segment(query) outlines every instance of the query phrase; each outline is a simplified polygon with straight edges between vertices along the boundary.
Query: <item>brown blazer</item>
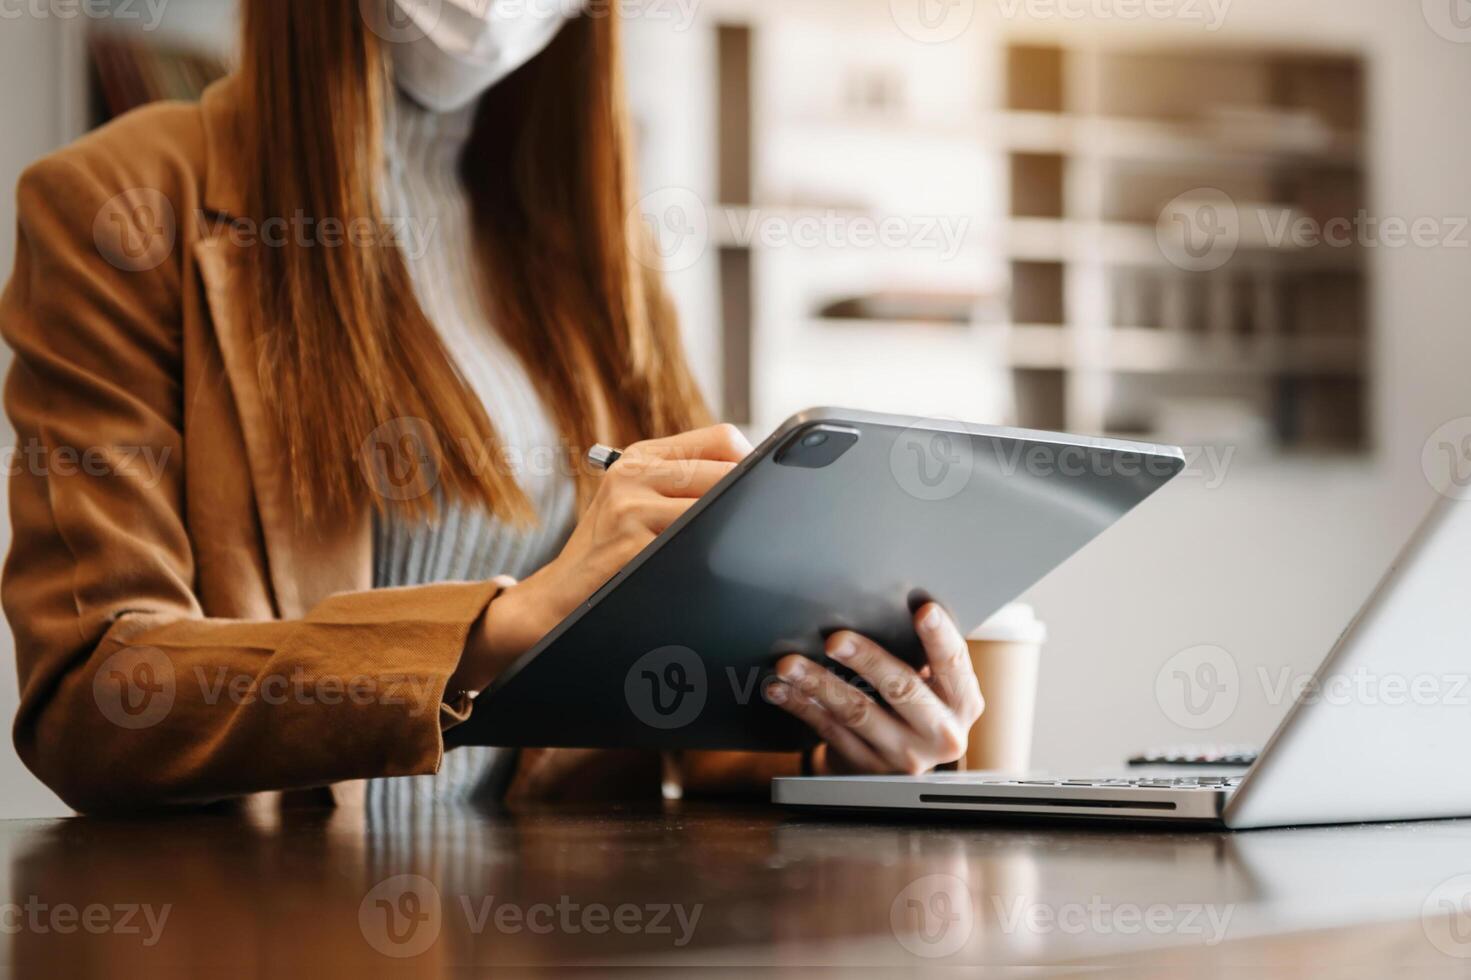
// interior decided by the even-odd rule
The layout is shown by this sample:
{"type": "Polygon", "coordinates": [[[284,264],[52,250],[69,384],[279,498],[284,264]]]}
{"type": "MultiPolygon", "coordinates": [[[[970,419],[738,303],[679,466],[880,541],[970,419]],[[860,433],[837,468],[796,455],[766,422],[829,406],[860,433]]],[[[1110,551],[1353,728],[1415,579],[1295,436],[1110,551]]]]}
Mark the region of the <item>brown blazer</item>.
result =
{"type": "MultiPolygon", "coordinates": [[[[366,512],[306,527],[297,519],[245,330],[241,244],[225,233],[243,208],[232,133],[236,91],[229,79],[209,89],[200,105],[162,104],[135,112],[30,167],[20,180],[18,252],[14,274],[0,301],[0,332],[16,353],[4,395],[19,440],[10,483],[13,542],[0,591],[15,638],[22,691],[13,737],[23,761],[70,805],[81,810],[125,809],[437,771],[443,752],[442,730],[465,716],[442,703],[469,631],[501,587],[495,581],[371,591],[370,515],[366,512]],[[163,234],[119,250],[118,221],[126,214],[163,234]]],[[[549,788],[591,756],[533,752],[523,761],[522,784],[549,788]]],[[[744,782],[744,770],[791,771],[793,760],[739,761],[728,757],[690,763],[719,783],[744,782]]]]}

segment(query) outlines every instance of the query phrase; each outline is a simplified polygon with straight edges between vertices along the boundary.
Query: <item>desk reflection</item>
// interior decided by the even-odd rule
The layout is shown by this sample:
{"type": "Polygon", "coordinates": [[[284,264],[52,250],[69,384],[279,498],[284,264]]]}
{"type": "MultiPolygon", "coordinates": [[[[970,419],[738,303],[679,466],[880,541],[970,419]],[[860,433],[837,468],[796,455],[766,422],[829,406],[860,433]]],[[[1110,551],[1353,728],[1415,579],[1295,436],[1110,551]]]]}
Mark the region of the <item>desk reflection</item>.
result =
{"type": "Polygon", "coordinates": [[[1471,908],[1439,885],[1471,870],[1471,821],[1227,834],[965,824],[913,825],[797,818],[769,808],[682,804],[501,810],[456,802],[421,802],[409,809],[270,810],[233,808],[130,821],[80,820],[0,824],[10,898],[0,919],[11,975],[152,977],[210,972],[272,976],[441,976],[494,967],[613,966],[639,967],[828,966],[860,972],[879,966],[908,969],[1096,963],[1151,950],[1200,953],[1256,937],[1399,923],[1392,955],[1424,972],[1452,971],[1471,950],[1471,908]]]}

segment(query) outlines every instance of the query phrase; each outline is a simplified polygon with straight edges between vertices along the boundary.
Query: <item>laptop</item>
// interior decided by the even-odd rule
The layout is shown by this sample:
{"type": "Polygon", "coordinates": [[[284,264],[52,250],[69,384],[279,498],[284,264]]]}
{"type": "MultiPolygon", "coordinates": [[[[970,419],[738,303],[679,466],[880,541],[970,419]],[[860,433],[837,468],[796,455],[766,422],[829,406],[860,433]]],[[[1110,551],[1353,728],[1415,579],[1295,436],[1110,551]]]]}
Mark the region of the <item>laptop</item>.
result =
{"type": "Polygon", "coordinates": [[[1447,497],[1435,505],[1308,684],[1301,684],[1294,704],[1254,764],[1243,774],[1139,775],[1104,778],[1051,779],[944,771],[917,777],[810,777],[773,780],[773,802],[795,808],[943,815],[1187,824],[1229,829],[1428,819],[1471,816],[1471,504],[1447,497]]]}

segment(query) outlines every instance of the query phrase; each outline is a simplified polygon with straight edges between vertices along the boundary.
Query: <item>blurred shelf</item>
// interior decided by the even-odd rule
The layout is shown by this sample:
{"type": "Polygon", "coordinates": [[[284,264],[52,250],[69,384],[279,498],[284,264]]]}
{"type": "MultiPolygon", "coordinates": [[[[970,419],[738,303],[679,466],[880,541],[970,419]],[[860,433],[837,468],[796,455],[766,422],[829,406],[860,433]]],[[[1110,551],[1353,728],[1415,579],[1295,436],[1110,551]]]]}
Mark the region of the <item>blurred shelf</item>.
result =
{"type": "Polygon", "coordinates": [[[1243,374],[1356,377],[1362,374],[1366,351],[1361,337],[1318,336],[1288,337],[1205,337],[1168,330],[1136,327],[1112,327],[1108,332],[1106,367],[1114,372],[1136,373],[1243,374]]]}
{"type": "Polygon", "coordinates": [[[747,127],[755,153],[745,199],[799,203],[710,208],[710,237],[723,254],[756,263],[772,301],[760,309],[752,373],[759,389],[794,351],[838,375],[871,371],[917,397],[969,397],[999,370],[1009,383],[1020,424],[1085,432],[1133,426],[1173,433],[1241,431],[1240,439],[1294,452],[1367,447],[1373,262],[1356,218],[1368,211],[1370,118],[1365,97],[1368,63],[1362,52],[1222,41],[1158,44],[1123,39],[1032,37],[1010,24],[978,56],[997,55],[999,89],[982,84],[944,115],[917,94],[941,69],[928,54],[906,63],[873,58],[862,45],[829,51],[820,65],[753,57],[750,70],[762,80],[752,113],[722,109],[747,127]],[[826,248],[811,249],[813,259],[764,256],[763,221],[884,219],[868,202],[931,208],[950,200],[968,219],[962,264],[936,276],[922,261],[838,260],[826,248]],[[997,301],[947,323],[924,319],[924,307],[842,306],[831,297],[972,285],[992,268],[997,301]],[[818,72],[800,105],[784,97],[801,72],[818,72]],[[1339,215],[1351,221],[1341,241],[1311,243],[1334,230],[1339,215]]]}
{"type": "Polygon", "coordinates": [[[814,318],[809,322],[818,329],[839,329],[845,332],[874,333],[890,332],[910,336],[940,332],[952,337],[958,334],[969,334],[981,347],[990,342],[1004,341],[1007,366],[1018,369],[1060,370],[1069,367],[1073,360],[1071,339],[1067,329],[1059,325],[1017,324],[950,324],[932,321],[837,318],[814,318]]]}
{"type": "Polygon", "coordinates": [[[1320,166],[1358,166],[1363,160],[1362,138],[1356,133],[1326,132],[1319,136],[1293,138],[1285,134],[1229,134],[1213,131],[1209,121],[1178,122],[1117,117],[1091,117],[1045,112],[1009,111],[995,114],[989,127],[1004,148],[1012,152],[1071,155],[1090,154],[1106,160],[1146,162],[1152,164],[1262,165],[1293,164],[1320,166]]]}
{"type": "Polygon", "coordinates": [[[790,228],[801,222],[867,219],[876,223],[884,220],[884,215],[856,205],[796,205],[720,204],[706,207],[710,240],[717,246],[727,248],[761,248],[761,225],[770,222],[778,222],[790,228]]]}
{"type": "Polygon", "coordinates": [[[1016,324],[1009,328],[1008,347],[1011,365],[1016,368],[1037,369],[1064,369],[1070,367],[1074,361],[1072,340],[1067,329],[1060,325],[1016,324]]]}
{"type": "MultiPolygon", "coordinates": [[[[1094,370],[1122,373],[1159,374],[1268,375],[1355,377],[1362,373],[1365,356],[1363,340],[1355,337],[1207,337],[1170,330],[1141,327],[1111,327],[1104,332],[1091,365],[1094,370]]],[[[1040,324],[954,324],[934,321],[843,318],[810,318],[809,325],[820,330],[839,330],[847,334],[944,335],[952,338],[968,333],[983,345],[987,339],[1004,338],[1008,366],[1019,369],[1064,370],[1080,367],[1072,331],[1064,326],[1040,324]]]]}
{"type": "Polygon", "coordinates": [[[771,121],[772,130],[826,135],[851,135],[894,139],[973,143],[979,148],[998,148],[1012,152],[1071,155],[1090,154],[1108,160],[1169,164],[1358,166],[1363,160],[1363,142],[1360,134],[1328,131],[1312,134],[1226,132],[1212,126],[1211,120],[1172,121],[1028,111],[1005,111],[980,116],[974,124],[910,119],[898,116],[860,114],[795,117],[771,121]]]}
{"type": "Polygon", "coordinates": [[[826,136],[841,135],[883,138],[887,141],[898,139],[974,143],[979,145],[984,138],[983,118],[978,109],[973,123],[958,123],[946,120],[926,120],[886,114],[839,113],[828,115],[791,116],[772,119],[768,123],[774,133],[785,131],[807,135],[818,134],[826,136]]]}
{"type": "MultiPolygon", "coordinates": [[[[1126,222],[1094,221],[1060,218],[1017,217],[1007,221],[1005,233],[1008,256],[1015,260],[1041,262],[1073,262],[1091,260],[1112,265],[1175,267],[1162,250],[1158,232],[1154,225],[1126,222]]],[[[1255,223],[1245,216],[1257,213],[1247,209],[1240,227],[1240,242],[1230,259],[1231,267],[1268,266],[1275,269],[1288,268],[1337,270],[1361,268],[1363,250],[1357,246],[1337,247],[1324,243],[1301,248],[1289,243],[1273,244],[1268,233],[1278,219],[1270,216],[1255,223]]]]}

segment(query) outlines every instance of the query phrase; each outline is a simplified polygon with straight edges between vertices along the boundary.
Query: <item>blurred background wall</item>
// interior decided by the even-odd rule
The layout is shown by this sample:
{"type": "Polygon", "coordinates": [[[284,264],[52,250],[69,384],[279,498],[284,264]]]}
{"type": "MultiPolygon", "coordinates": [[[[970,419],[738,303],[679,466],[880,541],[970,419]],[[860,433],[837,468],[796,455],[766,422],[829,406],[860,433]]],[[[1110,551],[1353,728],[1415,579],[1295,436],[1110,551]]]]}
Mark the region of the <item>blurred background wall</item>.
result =
{"type": "MultiPolygon", "coordinates": [[[[762,435],[795,410],[827,404],[1180,441],[1194,460],[1186,475],[1029,594],[1050,627],[1037,729],[1037,762],[1046,768],[1108,766],[1147,746],[1184,742],[1261,743],[1288,706],[1277,689],[1282,673],[1311,672],[1433,498],[1422,462],[1432,432],[1471,414],[1469,310],[1471,306],[1471,131],[1458,108],[1471,88],[1471,12],[1458,0],[641,0],[625,4],[645,197],[636,216],[652,228],[703,385],[724,416],[762,435]],[[1204,728],[1160,687],[1203,646],[1224,650],[1236,675],[1228,706],[1204,728]]],[[[117,0],[112,17],[77,16],[78,4],[31,0],[5,8],[0,46],[0,266],[13,261],[11,189],[24,164],[133,104],[157,97],[188,97],[230,59],[233,0],[117,0]]],[[[0,816],[61,812],[60,804],[25,774],[6,744],[0,751],[0,816]]],[[[0,671],[0,713],[14,714],[14,674],[0,671]]]]}

